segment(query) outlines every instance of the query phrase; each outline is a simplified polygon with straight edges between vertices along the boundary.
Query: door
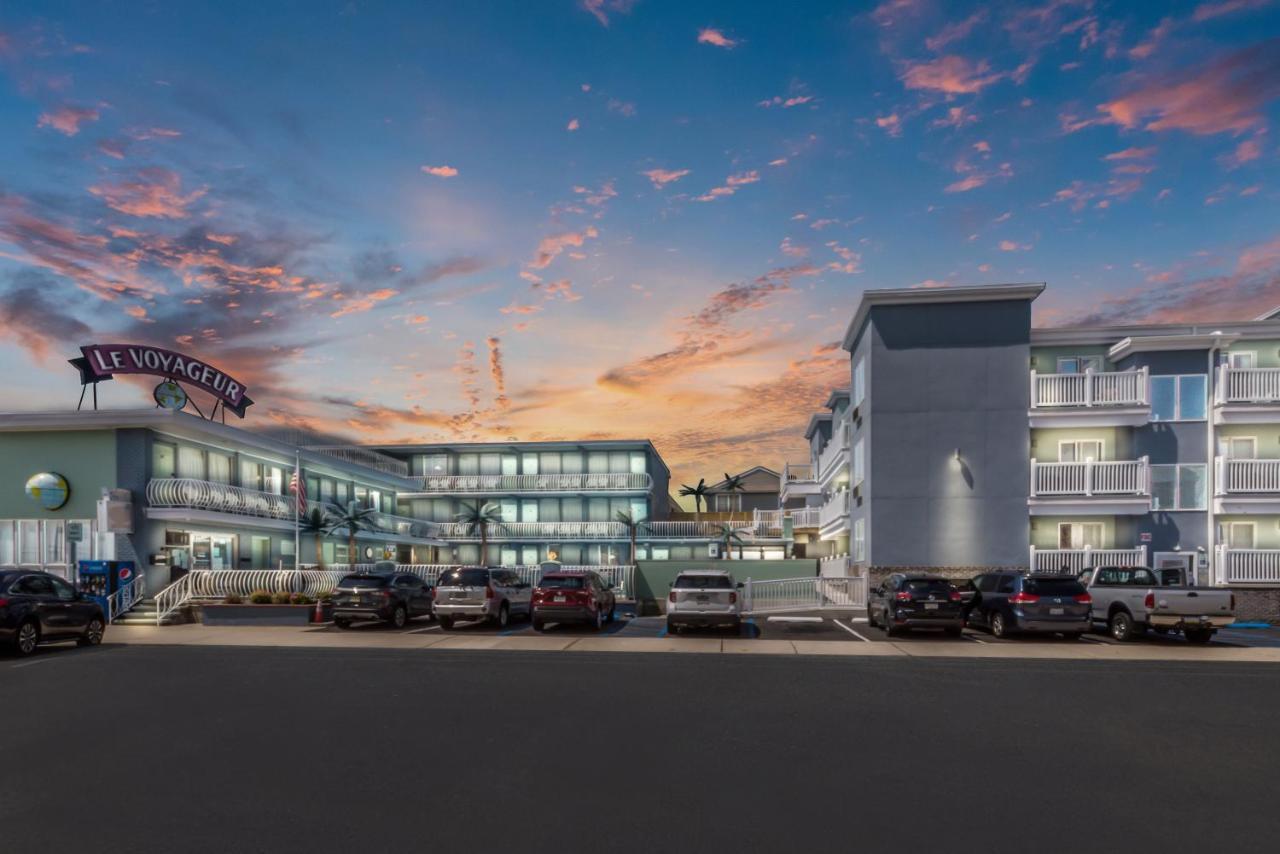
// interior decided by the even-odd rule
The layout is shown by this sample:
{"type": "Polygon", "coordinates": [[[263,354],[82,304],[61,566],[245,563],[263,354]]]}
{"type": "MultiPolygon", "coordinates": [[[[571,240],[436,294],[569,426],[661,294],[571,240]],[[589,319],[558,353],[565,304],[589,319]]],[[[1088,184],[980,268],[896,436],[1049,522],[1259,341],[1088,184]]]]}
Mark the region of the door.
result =
{"type": "Polygon", "coordinates": [[[1224,440],[1224,449],[1228,458],[1235,460],[1250,460],[1257,459],[1257,441],[1255,437],[1229,437],[1224,440]]]}
{"type": "Polygon", "coordinates": [[[49,638],[63,636],[68,632],[67,626],[68,618],[65,604],[59,601],[55,593],[51,578],[43,575],[30,575],[15,583],[14,592],[29,598],[32,604],[32,611],[36,614],[42,637],[49,638]]]}
{"type": "Polygon", "coordinates": [[[1102,457],[1103,445],[1100,440],[1068,440],[1059,442],[1059,462],[1068,462],[1100,461],[1102,457]]]}
{"type": "Polygon", "coordinates": [[[1103,529],[1102,523],[1094,522],[1086,522],[1082,523],[1059,523],[1059,548],[1066,550],[1080,550],[1085,548],[1102,549],[1103,529]]]}
{"type": "Polygon", "coordinates": [[[252,536],[251,545],[252,569],[267,569],[271,568],[271,541],[269,537],[252,536]]]}
{"type": "Polygon", "coordinates": [[[62,612],[61,616],[64,630],[70,633],[80,633],[86,628],[90,618],[98,611],[96,603],[80,598],[75,588],[69,583],[59,578],[50,578],[54,593],[58,601],[58,605],[62,612]]]}

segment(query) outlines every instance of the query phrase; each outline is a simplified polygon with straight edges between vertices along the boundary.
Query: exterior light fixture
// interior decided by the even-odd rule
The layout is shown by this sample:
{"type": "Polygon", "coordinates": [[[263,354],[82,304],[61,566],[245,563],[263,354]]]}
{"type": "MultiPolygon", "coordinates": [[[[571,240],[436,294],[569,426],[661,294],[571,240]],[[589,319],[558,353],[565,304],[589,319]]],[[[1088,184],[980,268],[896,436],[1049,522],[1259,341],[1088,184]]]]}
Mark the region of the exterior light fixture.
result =
{"type": "Polygon", "coordinates": [[[961,453],[959,448],[954,449],[954,458],[958,463],[961,459],[961,453]]]}

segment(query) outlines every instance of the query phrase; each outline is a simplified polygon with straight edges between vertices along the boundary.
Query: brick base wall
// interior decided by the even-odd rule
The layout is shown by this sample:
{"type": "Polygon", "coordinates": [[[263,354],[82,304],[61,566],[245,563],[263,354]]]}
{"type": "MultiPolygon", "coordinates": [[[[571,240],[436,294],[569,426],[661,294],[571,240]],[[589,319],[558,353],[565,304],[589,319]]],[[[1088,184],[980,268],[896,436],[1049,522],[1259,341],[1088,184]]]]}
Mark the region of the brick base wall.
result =
{"type": "Polygon", "coordinates": [[[1263,588],[1250,588],[1234,586],[1230,588],[1235,595],[1236,605],[1236,618],[1240,621],[1261,621],[1280,623],[1280,588],[1271,587],[1263,588]]]}

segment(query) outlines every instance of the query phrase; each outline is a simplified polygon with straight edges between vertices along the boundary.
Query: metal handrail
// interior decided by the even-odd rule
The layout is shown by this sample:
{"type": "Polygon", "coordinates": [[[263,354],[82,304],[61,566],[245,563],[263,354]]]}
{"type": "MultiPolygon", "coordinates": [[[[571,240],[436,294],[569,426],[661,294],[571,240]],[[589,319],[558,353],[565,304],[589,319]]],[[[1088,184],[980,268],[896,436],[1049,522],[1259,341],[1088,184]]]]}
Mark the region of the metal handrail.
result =
{"type": "Polygon", "coordinates": [[[107,612],[106,617],[108,624],[130,610],[146,596],[146,575],[137,572],[131,580],[107,598],[107,612]]]}
{"type": "Polygon", "coordinates": [[[815,577],[758,581],[747,579],[743,586],[743,612],[755,614],[775,612],[838,609],[858,610],[866,607],[867,597],[867,576],[845,577],[815,577]]]}

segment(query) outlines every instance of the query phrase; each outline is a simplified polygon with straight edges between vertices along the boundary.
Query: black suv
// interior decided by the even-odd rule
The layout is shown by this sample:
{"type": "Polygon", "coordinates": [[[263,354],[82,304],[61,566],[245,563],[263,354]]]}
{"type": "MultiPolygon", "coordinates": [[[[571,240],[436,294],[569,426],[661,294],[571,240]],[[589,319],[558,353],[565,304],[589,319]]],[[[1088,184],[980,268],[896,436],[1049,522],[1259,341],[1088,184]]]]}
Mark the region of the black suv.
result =
{"type": "Polygon", "coordinates": [[[868,621],[873,626],[881,626],[889,637],[903,630],[922,628],[942,628],[950,635],[959,637],[963,627],[963,608],[961,594],[949,580],[940,576],[917,573],[895,573],[887,578],[884,583],[870,591],[867,608],[868,621]]]}
{"type": "Polygon", "coordinates": [[[398,628],[403,627],[410,618],[433,614],[434,588],[412,573],[351,573],[340,580],[333,594],[333,621],[338,628],[346,628],[355,620],[382,620],[398,628]]]}
{"type": "Polygon", "coordinates": [[[1077,638],[1090,628],[1091,597],[1077,579],[1069,575],[1051,574],[1026,574],[1015,571],[1000,571],[979,575],[972,580],[973,596],[968,604],[967,621],[969,625],[987,628],[996,638],[1002,638],[1013,632],[1041,632],[1065,634],[1069,638],[1077,638]]]}
{"type": "Polygon", "coordinates": [[[101,606],[61,578],[44,572],[18,570],[0,572],[0,643],[8,643],[21,656],[33,654],[40,643],[73,640],[82,645],[95,645],[101,642],[105,632],[106,620],[101,606]]]}

